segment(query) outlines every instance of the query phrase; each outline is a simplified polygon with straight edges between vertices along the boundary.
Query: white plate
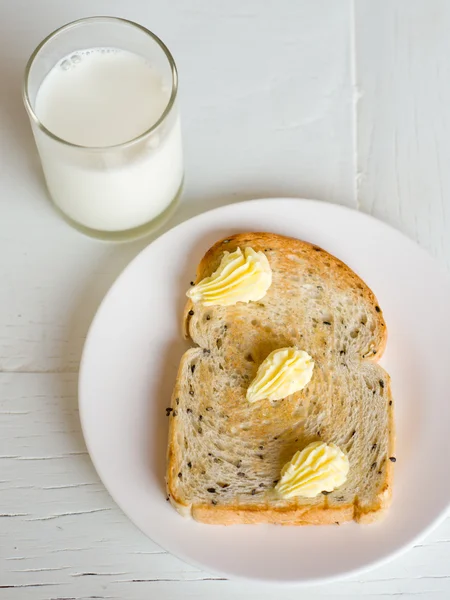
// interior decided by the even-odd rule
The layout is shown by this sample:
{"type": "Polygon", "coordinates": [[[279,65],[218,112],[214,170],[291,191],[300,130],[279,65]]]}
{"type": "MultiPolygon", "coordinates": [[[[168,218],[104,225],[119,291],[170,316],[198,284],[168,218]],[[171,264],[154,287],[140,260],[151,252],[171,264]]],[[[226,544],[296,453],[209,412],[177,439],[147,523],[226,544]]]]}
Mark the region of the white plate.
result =
{"type": "Polygon", "coordinates": [[[428,532],[444,515],[450,500],[450,437],[448,429],[450,421],[450,283],[445,274],[427,254],[400,233],[366,215],[334,205],[314,201],[273,199],[231,205],[200,215],[174,228],[146,248],[123,272],[105,298],[93,322],[84,349],[79,382],[79,399],[82,425],[89,452],[100,477],[119,506],[140,529],[168,551],[203,569],[226,576],[277,582],[309,583],[329,580],[356,573],[379,564],[399,554],[428,532]],[[223,527],[203,525],[180,517],[165,499],[164,479],[166,450],[167,420],[165,415],[180,358],[187,345],[181,340],[180,323],[185,294],[201,257],[213,242],[232,233],[254,230],[275,232],[314,242],[346,262],[373,288],[383,309],[389,332],[388,347],[382,362],[392,376],[397,434],[397,442],[393,505],[384,521],[370,526],[280,527],[268,525],[223,527]]]}

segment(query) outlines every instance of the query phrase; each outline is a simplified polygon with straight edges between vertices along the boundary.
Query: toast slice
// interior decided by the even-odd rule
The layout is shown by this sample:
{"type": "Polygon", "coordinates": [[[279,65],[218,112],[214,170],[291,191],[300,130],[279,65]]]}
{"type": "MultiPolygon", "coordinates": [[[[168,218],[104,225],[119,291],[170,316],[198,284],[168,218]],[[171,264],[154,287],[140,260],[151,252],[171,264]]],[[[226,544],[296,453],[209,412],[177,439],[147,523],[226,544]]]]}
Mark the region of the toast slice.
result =
{"type": "Polygon", "coordinates": [[[223,252],[248,247],[265,252],[273,272],[272,284],[262,301],[223,306],[205,307],[188,301],[184,316],[184,334],[196,345],[182,356],[172,400],[169,428],[167,486],[169,499],[179,512],[202,522],[214,524],[254,523],[307,524],[339,524],[346,521],[370,522],[378,518],[390,502],[394,451],[393,405],[389,376],[377,363],[385,347],[387,336],[386,325],[374,294],[350,268],[321,248],[299,240],[268,233],[242,233],[218,242],[206,253],[198,268],[196,283],[218,268],[223,252]],[[336,443],[349,457],[350,469],[346,483],[334,492],[310,499],[299,497],[284,500],[273,490],[282,468],[298,450],[317,440],[336,443]],[[260,364],[274,349],[295,345],[313,356],[315,363],[313,376],[306,388],[280,401],[265,400],[251,404],[246,399],[246,391],[260,364]]]}

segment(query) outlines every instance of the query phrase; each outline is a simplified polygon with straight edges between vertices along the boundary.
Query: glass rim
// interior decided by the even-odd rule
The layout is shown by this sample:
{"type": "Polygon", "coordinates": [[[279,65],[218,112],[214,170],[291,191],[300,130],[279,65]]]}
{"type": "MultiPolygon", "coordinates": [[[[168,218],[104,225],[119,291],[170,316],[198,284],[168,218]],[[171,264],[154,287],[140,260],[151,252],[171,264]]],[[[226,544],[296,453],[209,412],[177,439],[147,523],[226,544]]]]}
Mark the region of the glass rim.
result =
{"type": "Polygon", "coordinates": [[[93,16],[75,20],[64,25],[58,28],[45,37],[38,45],[31,55],[26,65],[23,82],[22,91],[23,102],[30,118],[39,129],[48,136],[58,142],[70,147],[95,151],[104,151],[104,150],[125,148],[134,144],[142,140],[159,128],[169,114],[176,100],[178,88],[178,74],[175,62],[172,55],[167,47],[161,39],[147,28],[133,21],[119,17],[99,16],[93,16]],[[48,42],[61,33],[65,31],[86,23],[95,21],[100,22],[114,22],[129,25],[140,30],[156,42],[163,52],[167,59],[171,70],[172,78],[172,84],[170,97],[164,110],[159,118],[153,125],[137,136],[127,141],[116,144],[104,146],[87,146],[76,144],[58,136],[45,126],[38,117],[32,107],[28,91],[28,85],[30,72],[35,60],[42,49],[48,42]]]}

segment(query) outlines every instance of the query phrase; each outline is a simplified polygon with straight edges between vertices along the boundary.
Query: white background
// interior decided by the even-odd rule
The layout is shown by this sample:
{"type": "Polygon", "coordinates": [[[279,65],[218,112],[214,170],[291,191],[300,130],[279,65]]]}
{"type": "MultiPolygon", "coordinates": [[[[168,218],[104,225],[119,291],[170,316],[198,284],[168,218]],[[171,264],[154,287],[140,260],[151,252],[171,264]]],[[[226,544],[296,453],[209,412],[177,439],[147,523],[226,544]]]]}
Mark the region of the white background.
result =
{"type": "Polygon", "coordinates": [[[37,156],[21,98],[21,80],[26,60],[39,41],[56,27],[79,17],[106,13],[138,21],[162,37],[175,56],[180,74],[180,94],[186,162],[186,187],[182,206],[166,228],[209,208],[254,197],[305,196],[340,203],[371,213],[399,228],[429,250],[443,265],[450,267],[450,3],[444,0],[165,0],[0,0],[0,599],[10,600],[227,598],[268,600],[279,595],[285,598],[416,598],[447,599],[450,595],[450,518],[404,557],[356,579],[301,591],[289,588],[283,590],[224,581],[185,564],[164,552],[131,525],[104,490],[88,458],[80,430],[76,393],[77,370],[86,331],[101,298],[121,270],[152,238],[122,245],[105,244],[83,237],[63,223],[47,202],[37,156]]]}

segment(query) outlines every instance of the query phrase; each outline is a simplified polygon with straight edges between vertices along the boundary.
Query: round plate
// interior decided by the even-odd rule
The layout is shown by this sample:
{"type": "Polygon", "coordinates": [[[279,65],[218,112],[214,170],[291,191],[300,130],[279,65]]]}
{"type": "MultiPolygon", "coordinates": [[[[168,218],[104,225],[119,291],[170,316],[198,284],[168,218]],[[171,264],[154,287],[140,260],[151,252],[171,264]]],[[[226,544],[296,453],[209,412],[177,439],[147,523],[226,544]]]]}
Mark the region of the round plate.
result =
{"type": "Polygon", "coordinates": [[[447,475],[450,458],[450,404],[448,396],[450,388],[450,282],[442,269],[414,243],[395,230],[369,216],[338,206],[309,200],[271,199],[231,205],[208,212],[181,224],[152,243],[125,269],[105,298],[93,322],[84,348],[79,381],[79,400],[82,425],[89,452],[100,477],[119,506],[141,530],[168,551],[204,569],[225,576],[277,582],[305,583],[320,582],[356,573],[379,564],[399,554],[428,532],[444,515],[450,500],[450,479],[447,475]],[[359,274],[374,291],[384,312],[390,336],[382,364],[392,376],[397,438],[393,504],[384,520],[374,525],[279,527],[271,525],[210,526],[181,517],[166,500],[164,479],[166,454],[167,421],[165,410],[169,403],[180,357],[188,345],[181,339],[180,324],[186,290],[205,251],[218,239],[242,231],[269,231],[313,242],[340,258],[359,274]]]}

